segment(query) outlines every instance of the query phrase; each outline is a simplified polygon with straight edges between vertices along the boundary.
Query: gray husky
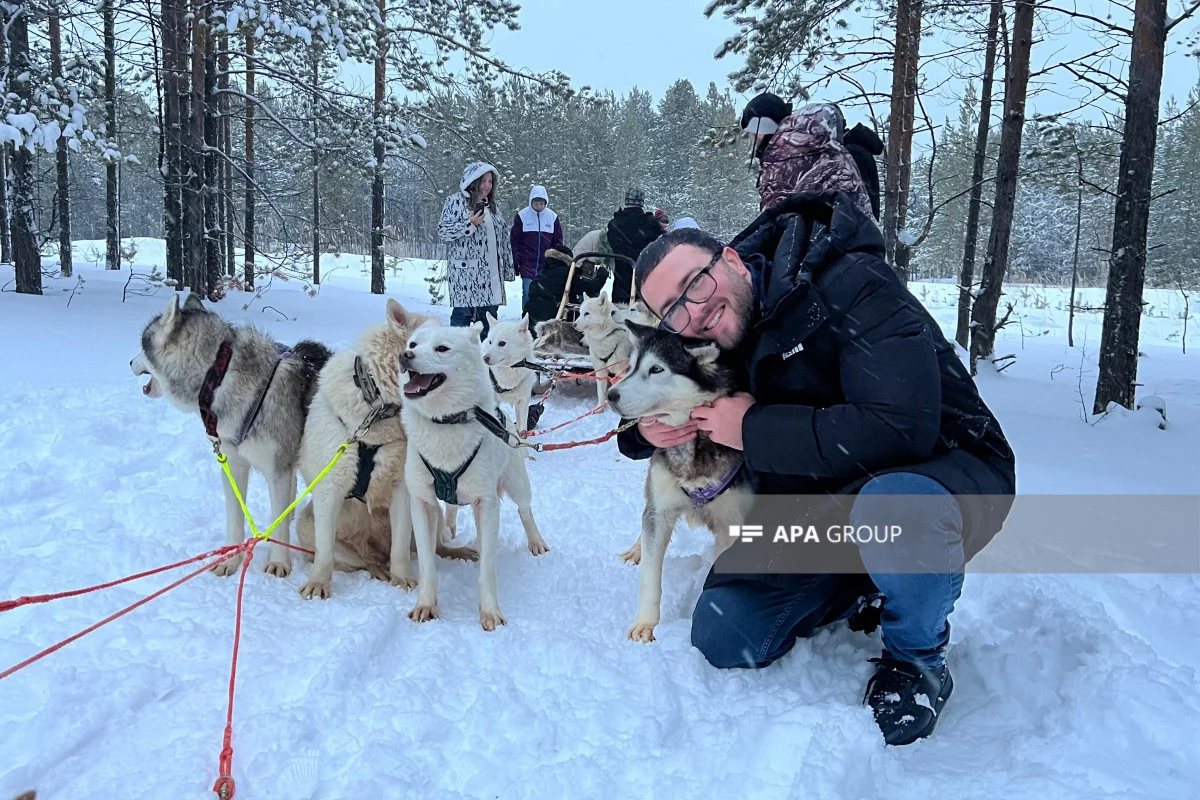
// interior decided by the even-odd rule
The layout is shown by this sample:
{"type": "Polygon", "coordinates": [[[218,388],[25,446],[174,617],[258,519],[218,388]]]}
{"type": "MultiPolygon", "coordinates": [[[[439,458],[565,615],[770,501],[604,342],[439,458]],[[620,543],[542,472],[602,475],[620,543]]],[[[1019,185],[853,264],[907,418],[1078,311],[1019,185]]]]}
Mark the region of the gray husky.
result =
{"type": "MultiPolygon", "coordinates": [[[[142,331],[140,352],[129,363],[134,374],[151,376],[142,391],[148,398],[165,397],[180,410],[199,415],[197,430],[217,435],[231,471],[245,500],[251,468],[266,477],[271,501],[271,518],[255,520],[265,527],[291,504],[296,497],[298,457],[309,407],[315,393],[318,374],[332,354],[329,348],[315,341],[304,340],[287,349],[266,334],[251,327],[235,326],[206,308],[198,295],[190,294],[182,305],[174,294],[165,311],[150,321],[142,331]]],[[[219,476],[225,493],[227,545],[244,541],[244,514],[224,474],[219,476]]],[[[280,544],[273,544],[265,571],[284,578],[292,571],[289,551],[280,544]]],[[[241,564],[241,556],[224,561],[213,569],[219,575],[232,575],[241,564]]],[[[281,543],[290,543],[290,515],[271,535],[281,543]]]]}
{"type": "MultiPolygon", "coordinates": [[[[661,587],[664,556],[676,522],[683,516],[690,526],[704,525],[715,535],[718,556],[731,542],[727,534],[731,525],[741,524],[754,503],[741,452],[713,442],[702,435],[676,447],[657,449],[652,456],[644,488],[645,500],[640,539],[622,558],[640,564],[640,584],[637,616],[627,635],[633,640],[654,641],[653,630],[660,619],[661,587]]],[[[714,345],[687,346],[679,336],[626,320],[626,324],[633,335],[629,370],[608,392],[608,404],[624,418],[660,416],[662,422],[673,427],[687,423],[692,409],[733,393],[735,388],[733,372],[716,361],[720,350],[714,345]]]]}

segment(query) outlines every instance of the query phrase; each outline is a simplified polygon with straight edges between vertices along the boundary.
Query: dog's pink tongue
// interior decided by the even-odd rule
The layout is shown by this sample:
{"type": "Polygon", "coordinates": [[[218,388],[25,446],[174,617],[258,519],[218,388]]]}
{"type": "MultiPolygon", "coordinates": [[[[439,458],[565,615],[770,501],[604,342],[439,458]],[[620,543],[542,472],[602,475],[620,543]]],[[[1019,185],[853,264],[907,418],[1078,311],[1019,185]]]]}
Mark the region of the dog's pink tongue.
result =
{"type": "Polygon", "coordinates": [[[409,379],[404,388],[405,394],[415,394],[427,390],[435,378],[435,374],[410,373],[409,379]]]}

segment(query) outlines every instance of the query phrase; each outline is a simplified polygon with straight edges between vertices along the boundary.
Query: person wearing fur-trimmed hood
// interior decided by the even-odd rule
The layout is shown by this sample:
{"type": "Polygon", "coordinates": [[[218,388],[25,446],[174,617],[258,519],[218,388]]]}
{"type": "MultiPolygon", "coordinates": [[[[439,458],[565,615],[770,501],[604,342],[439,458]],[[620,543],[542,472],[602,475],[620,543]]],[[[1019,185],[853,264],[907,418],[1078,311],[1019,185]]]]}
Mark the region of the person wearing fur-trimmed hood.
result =
{"type": "Polygon", "coordinates": [[[450,325],[465,327],[476,321],[482,321],[484,328],[480,338],[486,338],[489,328],[487,313],[498,316],[498,307],[506,303],[505,282],[514,280],[516,276],[510,247],[503,246],[510,233],[505,219],[498,211],[495,199],[497,172],[494,166],[484,162],[473,162],[464,169],[459,190],[446,199],[438,226],[439,239],[448,243],[447,252],[450,303],[452,307],[450,325]]]}
{"type": "Polygon", "coordinates": [[[544,186],[534,184],[529,195],[529,204],[517,213],[512,222],[510,242],[515,267],[522,280],[522,307],[528,302],[530,284],[542,269],[545,250],[563,245],[563,233],[561,223],[556,213],[549,206],[549,196],[544,186]]]}

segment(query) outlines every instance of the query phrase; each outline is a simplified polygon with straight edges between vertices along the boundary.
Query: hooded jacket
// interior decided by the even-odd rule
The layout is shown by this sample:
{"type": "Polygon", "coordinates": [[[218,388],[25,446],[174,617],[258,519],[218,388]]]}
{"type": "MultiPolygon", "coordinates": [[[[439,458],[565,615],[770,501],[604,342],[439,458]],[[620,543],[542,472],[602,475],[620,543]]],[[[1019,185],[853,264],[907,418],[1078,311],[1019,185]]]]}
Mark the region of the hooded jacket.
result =
{"type": "MultiPolygon", "coordinates": [[[[778,495],[853,495],[875,475],[910,471],[934,479],[959,498],[964,520],[964,548],[967,559],[978,553],[1004,524],[1015,490],[1015,457],[995,416],[982,400],[973,379],[931,315],[905,287],[885,261],[882,233],[852,197],[843,192],[797,194],[773,205],[730,243],[754,273],[755,307],[743,345],[722,357],[743,372],[744,386],[758,401],[745,415],[742,427],[745,461],[756,493],[778,495]]],[[[647,458],[654,450],[633,427],[618,436],[619,449],[630,458],[647,458]]]]}
{"type": "Polygon", "coordinates": [[[511,249],[507,244],[509,236],[508,226],[496,208],[494,182],[482,224],[471,225],[468,188],[475,180],[491,171],[496,181],[496,170],[492,165],[482,162],[472,162],[463,172],[459,191],[452,194],[445,201],[438,227],[439,239],[448,243],[447,252],[450,306],[455,307],[482,307],[506,304],[505,282],[515,280],[511,249]]]}
{"type": "Polygon", "coordinates": [[[763,149],[760,157],[761,169],[758,180],[761,211],[789,195],[802,192],[843,191],[870,218],[874,216],[869,194],[854,158],[843,143],[844,123],[840,110],[833,104],[814,104],[802,108],[784,119],[763,149]]]}
{"type": "Polygon", "coordinates": [[[529,193],[529,204],[518,212],[513,221],[510,236],[510,245],[515,266],[520,277],[532,279],[537,275],[541,268],[546,249],[558,247],[564,245],[562,227],[557,215],[549,206],[548,194],[544,186],[534,185],[529,193]],[[547,206],[539,213],[532,208],[532,202],[539,198],[547,202],[547,206]]]}

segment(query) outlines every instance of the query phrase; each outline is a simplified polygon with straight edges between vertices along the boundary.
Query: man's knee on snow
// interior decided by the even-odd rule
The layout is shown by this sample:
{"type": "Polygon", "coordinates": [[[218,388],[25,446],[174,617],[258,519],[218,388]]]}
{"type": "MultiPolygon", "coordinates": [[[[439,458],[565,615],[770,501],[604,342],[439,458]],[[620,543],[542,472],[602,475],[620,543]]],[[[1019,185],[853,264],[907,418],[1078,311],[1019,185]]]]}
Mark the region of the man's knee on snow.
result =
{"type": "Polygon", "coordinates": [[[762,634],[746,623],[751,621],[744,612],[739,614],[739,606],[733,593],[716,589],[703,591],[693,613],[691,632],[691,642],[712,666],[722,669],[755,669],[767,666],[775,661],[791,647],[791,643],[780,649],[772,649],[767,652],[767,641],[762,634]]]}

